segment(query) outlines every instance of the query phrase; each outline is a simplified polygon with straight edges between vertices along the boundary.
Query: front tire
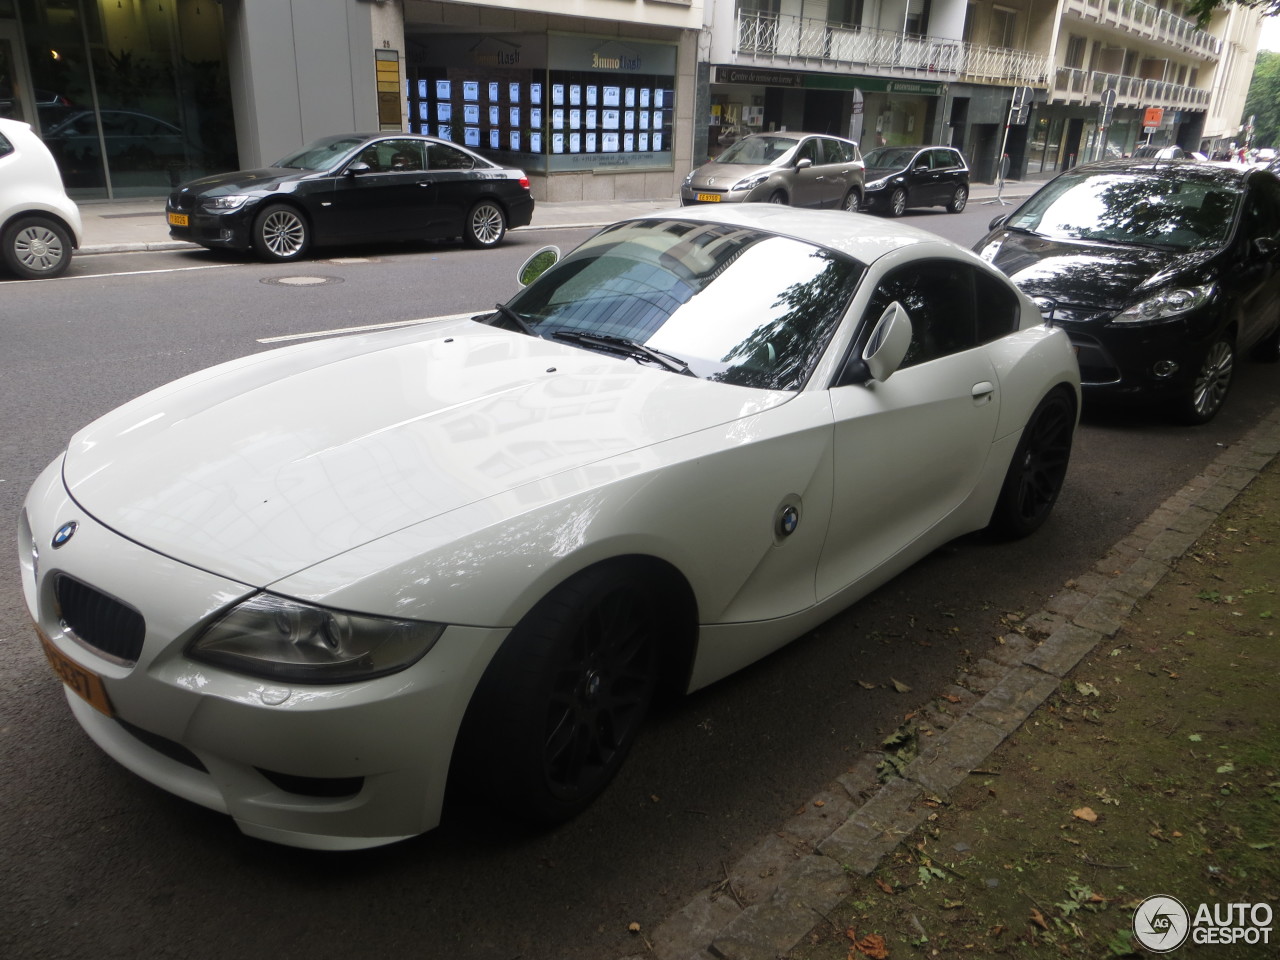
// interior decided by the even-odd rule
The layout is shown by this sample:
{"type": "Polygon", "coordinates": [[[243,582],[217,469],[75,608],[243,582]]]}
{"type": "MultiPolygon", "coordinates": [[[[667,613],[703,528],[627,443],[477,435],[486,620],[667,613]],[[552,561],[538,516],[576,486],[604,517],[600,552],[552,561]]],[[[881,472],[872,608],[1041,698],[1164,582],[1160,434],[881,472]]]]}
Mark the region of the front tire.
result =
{"type": "Polygon", "coordinates": [[[1235,349],[1232,340],[1224,338],[1213,342],[1206,352],[1190,387],[1182,397],[1179,413],[1182,421],[1190,425],[1202,425],[1213,419],[1221,409],[1233,380],[1235,349]]]}
{"type": "Polygon", "coordinates": [[[1013,456],[988,528],[1000,538],[1017,539],[1031,534],[1046,521],[1061,491],[1069,461],[1076,419],[1075,397],[1067,390],[1057,389],[1041,400],[1028,420],[1013,456]]]}
{"type": "Polygon", "coordinates": [[[62,225],[53,220],[39,216],[27,216],[16,219],[3,234],[3,257],[6,267],[21,279],[55,278],[65,272],[71,260],[72,246],[70,235],[62,225]]]}
{"type": "Polygon", "coordinates": [[[889,198],[888,209],[890,216],[895,217],[901,217],[904,213],[906,208],[907,198],[906,192],[903,188],[899,187],[893,190],[889,198]]]}
{"type": "Polygon", "coordinates": [[[960,213],[965,209],[968,197],[968,188],[964,186],[958,186],[955,191],[952,198],[946,206],[947,211],[951,213],[960,213]]]}
{"type": "Polygon", "coordinates": [[[507,229],[505,212],[495,201],[483,200],[474,205],[466,219],[463,238],[466,244],[473,248],[489,248],[501,243],[507,229]]]}
{"type": "Polygon", "coordinates": [[[544,824],[564,822],[585,809],[617,774],[647,714],[657,686],[661,606],[632,568],[617,565],[591,568],[570,578],[537,603],[506,639],[483,676],[464,718],[455,764],[466,794],[496,800],[518,818],[544,824]]]}
{"type": "Polygon", "coordinates": [[[789,201],[786,193],[781,190],[775,190],[770,196],[767,202],[780,205],[788,205],[789,201]]]}
{"type": "Polygon", "coordinates": [[[252,244],[255,251],[262,259],[275,262],[287,262],[297,260],[304,256],[311,244],[311,236],[308,223],[297,210],[287,204],[272,204],[263,209],[254,220],[252,231],[252,244]]]}

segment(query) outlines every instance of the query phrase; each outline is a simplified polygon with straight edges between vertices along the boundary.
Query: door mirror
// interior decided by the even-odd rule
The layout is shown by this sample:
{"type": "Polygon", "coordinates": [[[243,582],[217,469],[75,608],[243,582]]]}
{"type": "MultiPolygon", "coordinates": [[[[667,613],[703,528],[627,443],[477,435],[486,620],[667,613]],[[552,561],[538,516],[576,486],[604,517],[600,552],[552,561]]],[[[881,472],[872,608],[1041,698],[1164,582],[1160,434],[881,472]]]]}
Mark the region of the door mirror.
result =
{"type": "Polygon", "coordinates": [[[517,273],[516,278],[519,285],[525,287],[532,283],[560,259],[561,252],[559,248],[553,245],[548,245],[536,251],[522,264],[517,273]]]}
{"type": "Polygon", "coordinates": [[[1004,225],[1008,219],[1008,214],[1004,214],[996,217],[991,220],[988,226],[988,230],[994,230],[1004,225]]]}
{"type": "Polygon", "coordinates": [[[796,160],[795,167],[796,170],[802,170],[814,165],[811,159],[807,157],[796,160]]]}
{"type": "Polygon", "coordinates": [[[370,172],[372,169],[369,164],[361,161],[357,161],[347,166],[344,172],[344,176],[351,177],[370,172]]]}
{"type": "Polygon", "coordinates": [[[924,174],[929,173],[930,169],[927,165],[922,164],[915,166],[912,172],[916,174],[924,174]]]}
{"type": "Polygon", "coordinates": [[[860,357],[851,360],[840,383],[869,383],[873,381],[886,381],[900,366],[910,346],[913,334],[909,315],[899,302],[895,301],[888,306],[881,315],[860,357]]]}
{"type": "Polygon", "coordinates": [[[1253,244],[1253,250],[1256,255],[1262,258],[1270,258],[1274,256],[1279,248],[1276,239],[1271,237],[1259,237],[1254,239],[1253,244]]]}

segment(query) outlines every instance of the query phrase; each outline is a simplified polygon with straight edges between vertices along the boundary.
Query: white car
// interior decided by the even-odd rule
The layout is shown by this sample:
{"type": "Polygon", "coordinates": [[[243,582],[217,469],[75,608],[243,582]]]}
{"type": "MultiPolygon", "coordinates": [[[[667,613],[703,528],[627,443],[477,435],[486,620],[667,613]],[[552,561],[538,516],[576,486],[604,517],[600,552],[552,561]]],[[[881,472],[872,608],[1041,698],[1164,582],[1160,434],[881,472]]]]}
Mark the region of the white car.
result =
{"type": "Polygon", "coordinates": [[[591,238],[491,315],[312,343],[246,357],[190,376],[134,400],[84,428],[32,486],[19,521],[24,597],[77,721],[110,756],[164,789],[230,815],[246,834],[300,847],[349,850],[407,838],[437,825],[447,784],[551,823],[576,814],[609,784],[658,692],[698,690],[803,634],[945,542],[989,525],[1004,535],[1027,535],[1047,518],[1063,482],[1079,410],[1079,373],[1071,345],[1007,279],[968,251],[921,230],[861,215],[756,205],[680,209],[623,221],[591,238]]]}
{"type": "Polygon", "coordinates": [[[9,272],[25,280],[58,276],[67,269],[74,249],[81,244],[82,224],[78,207],[66,194],[59,171],[48,149],[26,123],[0,118],[0,260],[9,272]]]}

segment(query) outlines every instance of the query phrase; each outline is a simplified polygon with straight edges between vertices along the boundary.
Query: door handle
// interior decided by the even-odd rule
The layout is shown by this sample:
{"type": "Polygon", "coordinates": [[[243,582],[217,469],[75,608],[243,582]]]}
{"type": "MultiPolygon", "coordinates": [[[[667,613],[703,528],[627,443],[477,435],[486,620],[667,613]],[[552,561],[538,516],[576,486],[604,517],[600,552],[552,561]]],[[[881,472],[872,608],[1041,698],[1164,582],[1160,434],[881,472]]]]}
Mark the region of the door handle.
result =
{"type": "Polygon", "coordinates": [[[429,187],[433,185],[433,181],[429,180],[422,181],[418,181],[417,185],[421,187],[429,187]]]}
{"type": "Polygon", "coordinates": [[[989,381],[983,381],[976,384],[972,387],[971,395],[975,403],[982,403],[989,402],[993,397],[995,390],[995,385],[989,381]]]}

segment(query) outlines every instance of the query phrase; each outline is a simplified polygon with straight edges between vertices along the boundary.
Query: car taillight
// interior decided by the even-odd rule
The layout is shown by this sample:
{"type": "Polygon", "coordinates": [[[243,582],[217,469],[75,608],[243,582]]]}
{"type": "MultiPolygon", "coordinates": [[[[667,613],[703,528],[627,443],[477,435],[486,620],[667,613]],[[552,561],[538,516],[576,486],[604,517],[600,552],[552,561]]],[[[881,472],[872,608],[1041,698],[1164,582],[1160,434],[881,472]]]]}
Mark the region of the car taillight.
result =
{"type": "Polygon", "coordinates": [[[530,182],[528,177],[521,177],[519,181],[521,187],[526,190],[530,190],[530,182]]]}

